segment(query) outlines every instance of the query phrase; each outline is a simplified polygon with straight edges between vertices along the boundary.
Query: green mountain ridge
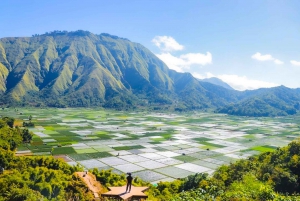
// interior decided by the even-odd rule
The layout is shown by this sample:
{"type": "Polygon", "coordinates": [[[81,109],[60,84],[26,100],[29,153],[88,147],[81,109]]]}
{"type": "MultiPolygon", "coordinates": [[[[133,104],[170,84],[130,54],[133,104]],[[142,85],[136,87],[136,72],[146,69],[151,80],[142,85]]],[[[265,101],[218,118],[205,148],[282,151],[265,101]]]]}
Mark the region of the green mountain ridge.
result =
{"type": "MultiPolygon", "coordinates": [[[[275,95],[277,90],[257,90],[241,92],[225,88],[211,83],[200,81],[188,73],[179,73],[170,69],[150,51],[140,44],[132,42],[126,39],[104,33],[98,35],[85,31],[73,31],[75,32],[57,31],[31,37],[13,37],[0,39],[0,101],[2,106],[15,105],[66,107],[80,107],[99,106],[120,109],[143,107],[149,107],[155,109],[170,109],[180,111],[196,109],[213,109],[222,108],[215,111],[234,114],[225,107],[244,107],[253,98],[264,99],[265,96],[271,97],[273,93],[277,98],[271,100],[279,103],[271,103],[285,106],[275,107],[278,112],[267,114],[274,115],[279,114],[285,115],[290,103],[297,106],[294,108],[298,111],[297,105],[300,101],[300,90],[295,89],[291,98],[275,95]]],[[[265,105],[270,104],[266,101],[265,105]]]]}
{"type": "Polygon", "coordinates": [[[249,116],[280,116],[291,115],[296,114],[300,107],[300,95],[298,89],[292,89],[282,86],[266,89],[261,89],[250,91],[245,91],[243,95],[245,97],[240,101],[236,103],[230,104],[218,109],[218,112],[230,114],[234,115],[249,116]]]}
{"type": "Polygon", "coordinates": [[[208,82],[216,85],[221,86],[227,89],[234,90],[230,85],[220,79],[215,77],[211,77],[211,78],[200,79],[200,81],[204,82],[208,82]]]}

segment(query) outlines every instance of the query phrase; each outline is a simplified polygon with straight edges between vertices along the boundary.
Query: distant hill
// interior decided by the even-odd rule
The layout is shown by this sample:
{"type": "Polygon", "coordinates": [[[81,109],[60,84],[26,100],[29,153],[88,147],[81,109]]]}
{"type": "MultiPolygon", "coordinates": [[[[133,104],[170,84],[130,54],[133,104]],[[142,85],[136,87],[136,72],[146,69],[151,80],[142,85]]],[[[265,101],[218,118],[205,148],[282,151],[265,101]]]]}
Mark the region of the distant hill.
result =
{"type": "Polygon", "coordinates": [[[265,89],[261,89],[250,91],[246,91],[241,94],[245,97],[240,101],[236,103],[230,104],[218,109],[217,112],[225,113],[234,115],[249,116],[280,116],[291,115],[296,114],[300,107],[300,95],[299,90],[293,89],[288,88],[283,86],[271,88],[265,89]]]}
{"type": "Polygon", "coordinates": [[[225,88],[230,90],[234,90],[232,87],[225,82],[220,79],[215,77],[213,77],[209,78],[202,79],[199,81],[205,82],[209,82],[209,83],[217,85],[225,88]]]}
{"type": "MultiPolygon", "coordinates": [[[[74,32],[56,31],[40,35],[35,35],[31,37],[10,37],[0,39],[0,106],[39,106],[62,107],[84,107],[99,106],[108,108],[123,109],[147,108],[157,110],[173,110],[177,111],[213,109],[218,112],[225,112],[229,114],[248,115],[253,114],[246,112],[233,112],[230,107],[240,108],[254,107],[258,104],[250,104],[254,98],[262,100],[261,105],[275,107],[277,112],[266,114],[277,115],[293,114],[294,110],[289,113],[290,109],[298,110],[300,89],[293,90],[293,95],[283,98],[285,91],[281,96],[277,94],[276,90],[268,89],[241,92],[234,90],[228,85],[220,80],[212,78],[205,81],[196,79],[189,73],[179,73],[168,68],[162,61],[146,48],[140,44],[132,42],[127,39],[105,33],[97,34],[79,30],[74,32]]],[[[262,112],[257,114],[264,115],[262,112]]]]}

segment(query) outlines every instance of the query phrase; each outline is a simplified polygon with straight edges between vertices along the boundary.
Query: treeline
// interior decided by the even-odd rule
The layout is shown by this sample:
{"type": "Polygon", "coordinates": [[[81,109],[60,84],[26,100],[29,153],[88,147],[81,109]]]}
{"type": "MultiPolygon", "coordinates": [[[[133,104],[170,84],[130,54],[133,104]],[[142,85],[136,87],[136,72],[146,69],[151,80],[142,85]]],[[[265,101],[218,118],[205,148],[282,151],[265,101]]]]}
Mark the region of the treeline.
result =
{"type": "Polygon", "coordinates": [[[239,103],[227,105],[223,107],[216,110],[216,112],[220,113],[224,113],[232,115],[245,116],[261,117],[262,116],[268,117],[293,115],[296,114],[299,107],[299,103],[297,103],[293,105],[287,105],[285,102],[276,100],[277,99],[273,100],[271,98],[267,99],[254,98],[250,98],[250,99],[243,101],[239,103]]]}

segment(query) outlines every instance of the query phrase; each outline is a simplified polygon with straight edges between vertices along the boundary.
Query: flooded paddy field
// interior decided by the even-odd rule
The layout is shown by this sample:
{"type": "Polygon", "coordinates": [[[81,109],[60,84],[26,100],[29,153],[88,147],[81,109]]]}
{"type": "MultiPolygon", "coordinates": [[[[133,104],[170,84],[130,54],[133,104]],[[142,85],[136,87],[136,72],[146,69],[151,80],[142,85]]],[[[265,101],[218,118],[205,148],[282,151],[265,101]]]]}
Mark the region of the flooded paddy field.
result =
{"type": "Polygon", "coordinates": [[[132,112],[114,111],[99,109],[83,109],[79,108],[57,109],[26,109],[22,108],[14,109],[5,109],[0,112],[0,116],[9,116],[27,121],[30,114],[35,127],[28,128],[35,134],[31,144],[25,144],[18,148],[17,155],[53,155],[57,158],[62,158],[71,165],[79,164],[88,169],[96,168],[100,169],[111,169],[115,172],[121,173],[132,172],[134,176],[138,176],[147,181],[154,183],[161,181],[170,181],[178,178],[182,178],[192,174],[205,172],[211,174],[220,166],[241,159],[267,151],[272,151],[279,147],[284,146],[300,136],[300,116],[292,116],[276,118],[256,118],[229,116],[222,114],[192,112],[194,113],[176,113],[132,112]]]}

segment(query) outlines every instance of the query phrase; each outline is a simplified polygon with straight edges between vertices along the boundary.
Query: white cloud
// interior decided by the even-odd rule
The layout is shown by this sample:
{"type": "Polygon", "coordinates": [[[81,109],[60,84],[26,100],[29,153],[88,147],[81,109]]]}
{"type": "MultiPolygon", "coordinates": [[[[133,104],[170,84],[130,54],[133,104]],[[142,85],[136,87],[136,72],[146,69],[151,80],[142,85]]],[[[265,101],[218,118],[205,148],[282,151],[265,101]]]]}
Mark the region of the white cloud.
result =
{"type": "Polygon", "coordinates": [[[179,44],[173,37],[169,36],[156,36],[152,41],[155,45],[163,51],[166,52],[168,52],[182,50],[184,49],[184,46],[179,44]]]}
{"type": "Polygon", "coordinates": [[[186,66],[183,60],[170,54],[171,53],[164,53],[160,54],[156,54],[156,56],[164,62],[169,68],[177,71],[178,72],[184,72],[183,70],[184,68],[188,68],[188,66],[186,66]]]}
{"type": "Polygon", "coordinates": [[[198,64],[200,65],[204,65],[211,64],[212,62],[212,54],[210,52],[206,52],[206,54],[196,53],[191,53],[180,55],[180,58],[184,60],[188,65],[198,64]]]}
{"type": "Polygon", "coordinates": [[[270,54],[262,55],[262,54],[258,52],[256,53],[253,55],[252,54],[252,58],[260,61],[264,61],[273,60],[274,59],[270,54]]]}
{"type": "Polygon", "coordinates": [[[178,43],[175,39],[170,36],[157,36],[151,41],[158,47],[159,47],[162,52],[160,54],[156,54],[156,56],[162,60],[169,68],[175,70],[179,72],[184,72],[189,69],[193,65],[204,65],[211,64],[212,62],[212,55],[210,52],[206,52],[206,54],[198,53],[192,53],[182,54],[179,56],[175,56],[170,53],[170,52],[184,49],[184,46],[178,43]]]}
{"type": "Polygon", "coordinates": [[[291,64],[296,66],[300,66],[300,61],[291,60],[290,62],[291,64]]]}
{"type": "Polygon", "coordinates": [[[276,60],[275,58],[274,63],[280,65],[284,63],[284,62],[281,61],[277,59],[276,60]]]}
{"type": "Polygon", "coordinates": [[[212,62],[212,55],[209,51],[205,54],[197,53],[193,53],[183,54],[178,57],[171,55],[173,54],[167,53],[156,54],[156,56],[162,60],[169,68],[175,70],[179,72],[184,72],[189,69],[191,65],[204,65],[211,64],[212,62]]]}
{"type": "Polygon", "coordinates": [[[273,61],[275,64],[280,65],[284,63],[285,62],[283,62],[278,59],[273,58],[272,55],[268,54],[262,55],[262,54],[258,52],[254,54],[254,56],[253,54],[251,58],[259,61],[273,61]]]}
{"type": "Polygon", "coordinates": [[[278,86],[280,85],[274,83],[257,80],[247,78],[246,76],[242,76],[234,75],[223,74],[218,76],[217,77],[227,83],[235,89],[238,90],[251,90],[261,88],[268,88],[278,86]]]}
{"type": "Polygon", "coordinates": [[[195,72],[191,73],[195,78],[202,79],[208,78],[215,77],[212,73],[208,72],[207,72],[203,75],[199,73],[195,72]]]}
{"type": "Polygon", "coordinates": [[[241,76],[229,74],[215,75],[214,75],[211,73],[208,72],[203,75],[202,75],[198,73],[193,73],[193,76],[200,79],[208,78],[212,77],[216,77],[222,80],[228,84],[232,87],[237,90],[243,91],[244,90],[252,90],[260,88],[268,88],[272,87],[279,86],[279,85],[275,83],[267,82],[259,80],[250,79],[245,76],[241,76]]]}

